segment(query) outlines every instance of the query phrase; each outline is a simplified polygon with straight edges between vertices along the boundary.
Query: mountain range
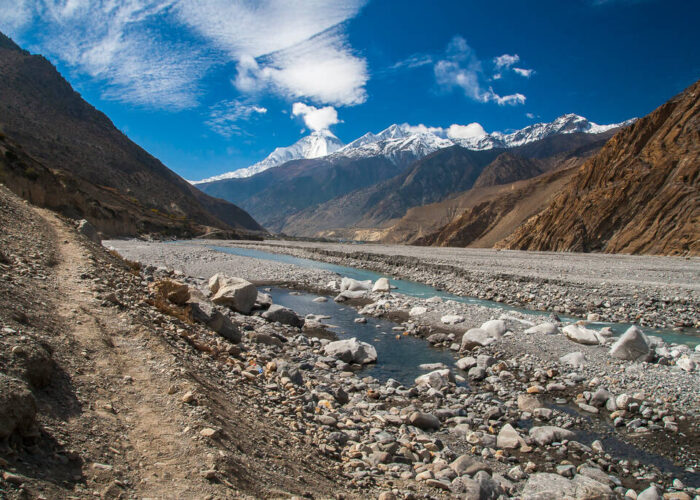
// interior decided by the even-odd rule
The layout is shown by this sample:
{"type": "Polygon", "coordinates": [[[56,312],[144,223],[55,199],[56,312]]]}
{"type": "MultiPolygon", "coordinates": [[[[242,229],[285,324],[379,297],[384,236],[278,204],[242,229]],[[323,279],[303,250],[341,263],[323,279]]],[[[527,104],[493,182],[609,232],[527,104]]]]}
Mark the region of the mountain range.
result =
{"type": "Polygon", "coordinates": [[[218,175],[192,183],[196,185],[234,178],[245,178],[282,165],[288,161],[300,159],[313,159],[328,156],[330,161],[337,161],[343,158],[355,159],[381,156],[397,164],[423,157],[437,150],[458,145],[470,150],[507,149],[538,141],[553,135],[579,133],[600,134],[632,123],[636,119],[631,119],[622,123],[607,125],[599,125],[575,114],[566,114],[549,123],[537,123],[509,133],[496,132],[490,133],[478,133],[465,137],[450,137],[448,131],[438,128],[394,124],[376,134],[369,132],[346,145],[328,130],[314,131],[290,146],[277,148],[263,160],[248,167],[218,175]]]}
{"type": "Polygon", "coordinates": [[[107,117],[81,98],[48,60],[23,50],[4,34],[0,35],[0,178],[9,188],[33,203],[55,209],[71,217],[87,219],[106,236],[122,236],[148,233],[187,236],[194,236],[215,231],[231,237],[264,230],[247,212],[227,201],[209,196],[187,182],[122,134],[107,117]]]}
{"type": "MultiPolygon", "coordinates": [[[[445,130],[394,124],[377,134],[369,133],[330,154],[317,158],[292,160],[248,177],[233,177],[196,184],[200,189],[213,196],[226,199],[243,207],[269,230],[296,236],[348,236],[347,229],[384,227],[389,221],[400,218],[412,207],[436,202],[471,188],[486,167],[504,152],[517,150],[517,155],[531,163],[528,173],[521,169],[512,181],[540,174],[555,167],[555,159],[581,148],[589,148],[579,154],[588,154],[600,147],[622,124],[600,126],[576,115],[568,114],[546,124],[536,124],[508,134],[499,133],[481,134],[477,137],[449,138],[445,130]]],[[[496,177],[506,174],[490,169],[496,177]]],[[[303,150],[295,145],[291,147],[296,153],[303,150]]]]}

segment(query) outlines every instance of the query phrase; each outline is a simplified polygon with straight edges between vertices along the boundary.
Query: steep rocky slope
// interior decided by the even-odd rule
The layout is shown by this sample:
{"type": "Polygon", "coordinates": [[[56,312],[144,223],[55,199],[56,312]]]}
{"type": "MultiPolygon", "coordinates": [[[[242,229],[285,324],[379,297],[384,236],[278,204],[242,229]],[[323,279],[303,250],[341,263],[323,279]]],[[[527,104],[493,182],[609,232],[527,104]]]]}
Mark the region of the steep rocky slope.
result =
{"type": "Polygon", "coordinates": [[[527,219],[547,206],[549,202],[566,184],[576,172],[576,167],[580,165],[580,161],[569,166],[529,179],[501,185],[472,189],[457,197],[435,205],[415,208],[415,213],[410,212],[384,234],[382,240],[388,242],[397,239],[401,242],[418,245],[451,246],[488,248],[509,235],[527,219]],[[441,218],[450,221],[441,228],[429,223],[441,218]],[[428,224],[418,222],[416,218],[430,216],[428,224]]]}
{"type": "Polygon", "coordinates": [[[700,255],[700,81],[627,128],[616,134],[596,156],[586,163],[572,180],[547,208],[529,220],[499,246],[514,249],[568,251],[598,251],[619,253],[672,254],[700,255]]]}
{"type": "MultiPolygon", "coordinates": [[[[4,149],[19,148],[25,157],[23,162],[41,165],[56,175],[71,178],[92,192],[108,190],[124,202],[119,204],[108,203],[106,209],[127,211],[117,216],[128,223],[113,225],[108,218],[97,218],[88,206],[101,205],[101,196],[92,196],[90,202],[73,204],[69,210],[91,220],[104,234],[135,234],[142,231],[137,222],[154,218],[149,212],[168,224],[147,225],[148,229],[155,230],[160,226],[167,232],[180,230],[185,234],[205,231],[207,227],[229,230],[233,229],[258,231],[263,230],[246,212],[228,202],[210,197],[189,184],[117,130],[108,118],[82,99],[45,58],[24,51],[0,33],[0,130],[11,145],[4,149]]],[[[44,186],[54,192],[63,187],[63,195],[67,200],[73,197],[70,190],[60,183],[53,187],[44,186]]],[[[40,198],[41,185],[32,186],[35,201],[40,198]]]]}

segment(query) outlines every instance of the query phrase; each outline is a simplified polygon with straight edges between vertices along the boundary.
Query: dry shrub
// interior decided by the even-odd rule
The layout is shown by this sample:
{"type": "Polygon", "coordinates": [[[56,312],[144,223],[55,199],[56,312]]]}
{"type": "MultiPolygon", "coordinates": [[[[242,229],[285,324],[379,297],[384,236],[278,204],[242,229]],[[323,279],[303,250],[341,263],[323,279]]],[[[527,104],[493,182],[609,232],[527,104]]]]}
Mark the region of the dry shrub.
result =
{"type": "Polygon", "coordinates": [[[194,323],[191,308],[189,305],[182,307],[171,304],[165,297],[157,295],[152,299],[148,299],[145,301],[162,313],[178,319],[184,323],[192,325],[194,323]]]}
{"type": "Polygon", "coordinates": [[[109,253],[127,266],[132,274],[139,276],[142,267],[141,263],[127,259],[122,256],[115,250],[108,250],[109,253]]]}

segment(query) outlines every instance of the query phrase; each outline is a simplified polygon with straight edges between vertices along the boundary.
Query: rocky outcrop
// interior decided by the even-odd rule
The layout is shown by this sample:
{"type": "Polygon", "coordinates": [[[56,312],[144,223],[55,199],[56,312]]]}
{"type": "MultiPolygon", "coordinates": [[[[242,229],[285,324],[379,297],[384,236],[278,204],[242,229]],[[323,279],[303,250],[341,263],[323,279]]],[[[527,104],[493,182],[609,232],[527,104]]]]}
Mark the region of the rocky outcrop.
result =
{"type": "Polygon", "coordinates": [[[680,255],[700,255],[700,81],[631,126],[617,133],[595,157],[588,161],[562,192],[541,212],[529,220],[498,246],[512,249],[535,250],[680,255]]]}

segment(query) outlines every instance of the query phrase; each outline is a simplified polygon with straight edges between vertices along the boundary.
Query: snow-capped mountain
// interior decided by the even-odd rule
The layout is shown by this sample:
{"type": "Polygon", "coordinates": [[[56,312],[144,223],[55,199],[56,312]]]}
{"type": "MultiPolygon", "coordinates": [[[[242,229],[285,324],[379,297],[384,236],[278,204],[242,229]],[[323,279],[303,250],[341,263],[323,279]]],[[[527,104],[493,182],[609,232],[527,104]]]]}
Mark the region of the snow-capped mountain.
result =
{"type": "Polygon", "coordinates": [[[304,137],[291,146],[277,148],[263,160],[249,167],[222,174],[198,181],[191,182],[194,184],[198,184],[233,178],[240,178],[249,177],[264,171],[281,165],[289,161],[299,159],[310,159],[326,156],[336,151],[344,146],[344,143],[339,140],[331,131],[327,130],[314,131],[309,135],[304,137]]]}
{"type": "Polygon", "coordinates": [[[426,156],[440,149],[456,145],[473,150],[487,150],[497,148],[507,149],[538,141],[553,135],[576,133],[598,134],[633,123],[635,119],[615,124],[599,125],[575,114],[566,114],[549,123],[538,123],[510,133],[494,132],[465,138],[451,137],[446,129],[437,127],[413,126],[406,124],[394,124],[376,134],[369,132],[346,145],[328,130],[316,131],[288,147],[275,149],[267,158],[249,167],[192,183],[197,184],[225,179],[248,177],[295,159],[327,157],[331,161],[347,158],[356,159],[375,157],[384,157],[396,164],[403,164],[426,156]]]}
{"type": "Polygon", "coordinates": [[[413,159],[421,158],[439,149],[455,145],[452,141],[433,132],[425,130],[419,130],[406,124],[400,125],[394,124],[377,134],[368,133],[332,154],[330,158],[346,157],[351,158],[377,157],[382,156],[397,164],[406,158],[413,159]]]}
{"type": "Polygon", "coordinates": [[[583,133],[596,134],[605,132],[615,128],[621,127],[631,124],[635,119],[628,120],[620,123],[607,125],[599,125],[575,114],[566,114],[549,123],[537,123],[511,133],[495,132],[478,137],[473,137],[465,139],[453,139],[455,143],[468,149],[477,150],[484,150],[496,148],[512,148],[540,140],[553,135],[576,133],[583,133]]]}

